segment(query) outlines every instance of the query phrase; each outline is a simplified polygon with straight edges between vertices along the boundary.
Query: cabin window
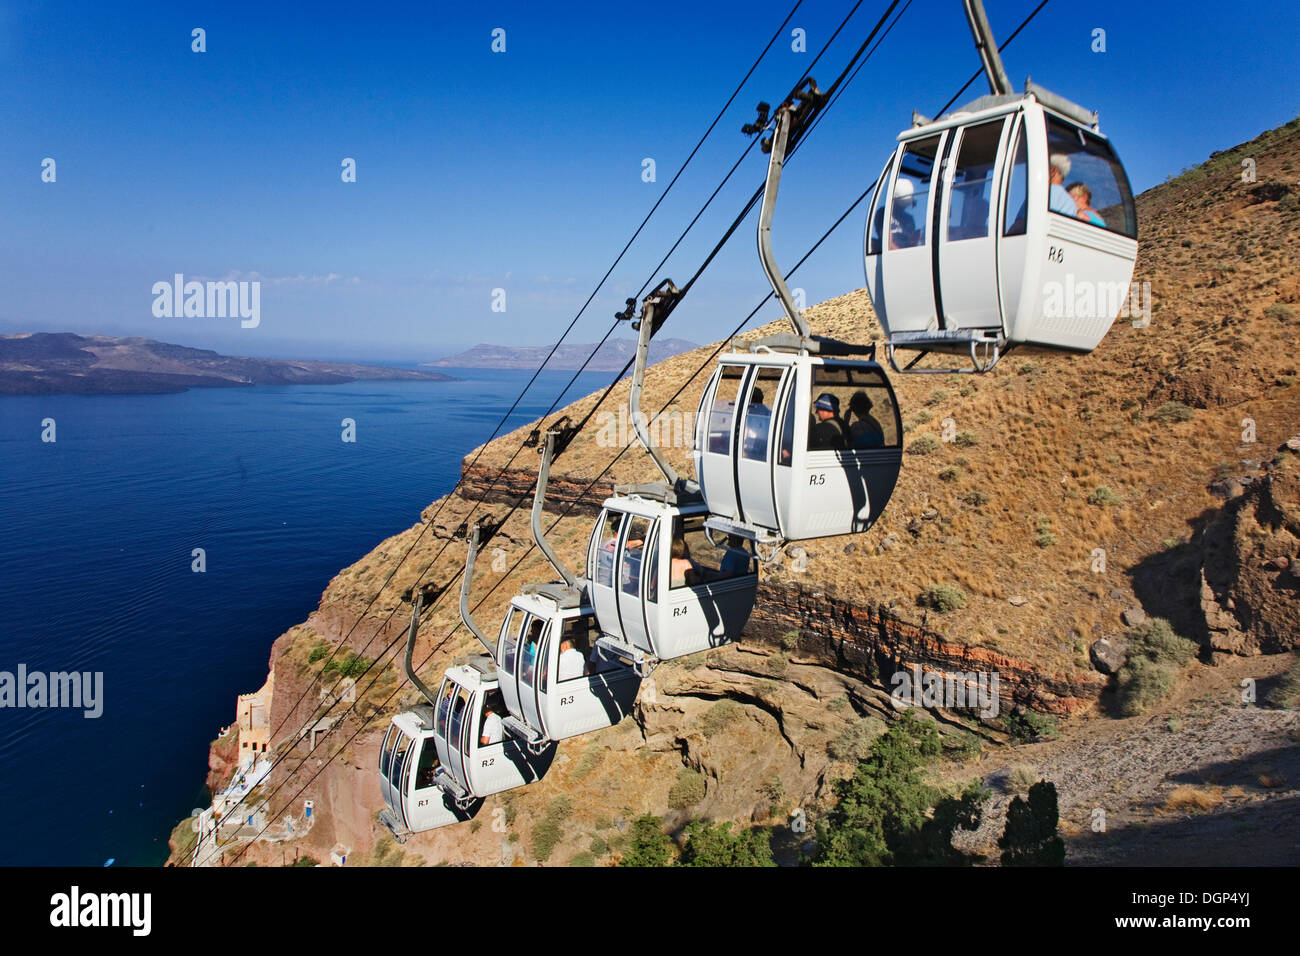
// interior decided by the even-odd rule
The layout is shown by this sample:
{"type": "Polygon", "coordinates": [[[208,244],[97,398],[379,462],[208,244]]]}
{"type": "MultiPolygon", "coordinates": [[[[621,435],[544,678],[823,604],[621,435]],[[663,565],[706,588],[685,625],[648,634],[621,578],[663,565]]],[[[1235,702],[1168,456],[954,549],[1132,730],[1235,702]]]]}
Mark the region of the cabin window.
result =
{"type": "Polygon", "coordinates": [[[503,671],[508,674],[514,674],[516,653],[518,642],[518,631],[522,626],[525,614],[517,609],[511,608],[503,624],[502,629],[503,634],[501,656],[501,666],[503,671]]]}
{"type": "Polygon", "coordinates": [[[438,735],[447,738],[448,732],[448,723],[451,711],[452,702],[455,698],[456,686],[452,681],[446,680],[440,693],[436,716],[436,731],[438,735]]]}
{"type": "Polygon", "coordinates": [[[437,749],[432,740],[426,739],[422,744],[417,765],[414,787],[417,791],[434,787],[436,771],[440,765],[437,754],[437,749]]]}
{"type": "Polygon", "coordinates": [[[1013,161],[1003,208],[1005,236],[1025,235],[1027,225],[1028,191],[1027,183],[1028,173],[1027,142],[1024,133],[1024,119],[1018,119],[1014,133],[1014,144],[1012,148],[1013,161]]]}
{"type": "Polygon", "coordinates": [[[530,615],[526,626],[521,649],[520,679],[531,687],[533,683],[539,655],[544,626],[543,621],[530,615]]]}
{"type": "Polygon", "coordinates": [[[381,753],[380,764],[381,774],[392,782],[392,772],[391,757],[398,739],[402,733],[394,726],[390,726],[383,743],[381,753]]]}
{"type": "Polygon", "coordinates": [[[772,418],[772,405],[777,397],[783,372],[781,368],[766,368],[760,367],[753,381],[748,397],[744,422],[742,448],[742,457],[749,460],[767,461],[772,418]]]}
{"type": "Polygon", "coordinates": [[[499,690],[488,691],[484,696],[482,711],[478,731],[478,745],[483,746],[489,746],[502,743],[504,739],[504,730],[501,716],[504,712],[504,708],[502,696],[499,690]]]}
{"type": "Polygon", "coordinates": [[[1123,169],[1107,141],[1083,129],[1049,115],[1046,122],[1050,181],[1048,203],[1049,211],[1136,239],[1136,217],[1131,189],[1123,169]]]}
{"type": "Polygon", "coordinates": [[[798,388],[792,384],[789,390],[789,396],[783,414],[783,421],[778,454],[776,463],[783,466],[790,466],[792,462],[792,455],[794,444],[794,436],[795,420],[798,413],[796,399],[798,388]]]}
{"type": "Polygon", "coordinates": [[[592,651],[601,634],[595,619],[591,614],[572,618],[564,622],[561,634],[561,646],[558,660],[557,681],[564,682],[580,678],[597,669],[592,663],[592,651]]]}
{"type": "Polygon", "coordinates": [[[893,397],[884,376],[878,369],[858,366],[813,365],[808,450],[861,450],[900,447],[901,439],[893,397]]]}
{"type": "Polygon", "coordinates": [[[994,169],[1004,121],[999,120],[967,128],[963,131],[949,197],[947,241],[984,238],[989,235],[990,208],[994,179],[994,169]]]}
{"type": "Polygon", "coordinates": [[[658,545],[659,532],[657,526],[650,536],[647,552],[650,556],[645,595],[646,602],[652,604],[658,603],[659,567],[660,563],[658,545]]]}
{"type": "Polygon", "coordinates": [[[618,537],[623,515],[619,512],[605,512],[599,534],[596,540],[598,548],[595,558],[594,577],[598,585],[612,588],[614,584],[614,568],[618,537]]]}
{"type": "MultiPolygon", "coordinates": [[[[890,208],[889,249],[903,249],[924,245],[927,238],[927,206],[940,138],[936,135],[906,145],[899,164],[898,173],[893,186],[890,208]]],[[[883,232],[883,218],[877,227],[883,232]]]]}
{"type": "Polygon", "coordinates": [[[723,365],[709,416],[708,431],[708,452],[725,455],[729,453],[732,432],[739,391],[745,370],[743,366],[731,365],[723,365]]]}
{"type": "Polygon", "coordinates": [[[649,519],[638,516],[632,516],[621,561],[620,580],[622,589],[626,594],[639,595],[642,560],[649,529],[649,519]]]}
{"type": "Polygon", "coordinates": [[[404,792],[409,792],[409,788],[402,777],[402,772],[405,768],[404,762],[408,750],[413,740],[404,734],[400,734],[399,739],[396,744],[392,766],[393,770],[391,781],[398,790],[404,792]]]}
{"type": "Polygon", "coordinates": [[[866,255],[879,255],[882,248],[882,228],[884,220],[886,206],[889,196],[888,185],[893,164],[892,157],[886,164],[877,182],[873,211],[869,221],[870,225],[866,255]]]}
{"type": "Polygon", "coordinates": [[[461,749],[461,737],[470,698],[470,690],[461,688],[453,703],[450,724],[450,734],[449,739],[451,746],[461,749]]]}
{"type": "Polygon", "coordinates": [[[704,526],[707,515],[675,517],[671,569],[671,587],[675,589],[696,586],[756,573],[752,542],[738,536],[729,536],[717,545],[710,542],[704,526]]]}

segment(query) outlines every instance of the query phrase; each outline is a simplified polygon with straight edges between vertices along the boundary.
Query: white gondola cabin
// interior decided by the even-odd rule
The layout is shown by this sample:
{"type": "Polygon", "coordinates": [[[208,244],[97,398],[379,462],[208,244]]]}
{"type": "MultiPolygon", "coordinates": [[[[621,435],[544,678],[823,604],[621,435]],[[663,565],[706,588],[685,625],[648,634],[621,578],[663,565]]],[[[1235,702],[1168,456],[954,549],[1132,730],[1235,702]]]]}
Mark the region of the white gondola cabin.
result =
{"type": "Polygon", "coordinates": [[[1029,346],[1088,353],[1098,345],[1128,300],[1137,250],[1136,212],[1130,185],[1113,147],[1099,129],[1097,115],[1027,80],[1024,94],[1012,93],[980,2],[966,0],[967,15],[993,92],[935,121],[915,116],[876,183],[865,231],[864,257],[867,289],[887,340],[890,362],[898,369],[895,353],[899,348],[919,352],[906,371],[928,352],[968,354],[971,366],[957,369],[918,368],[914,371],[989,371],[1007,349],[1029,346]]]}
{"type": "Polygon", "coordinates": [[[433,734],[440,766],[435,772],[435,781],[448,792],[457,806],[466,807],[474,800],[535,782],[545,774],[554,758],[555,748],[553,743],[535,754],[514,737],[505,733],[503,719],[507,713],[493,661],[485,655],[447,670],[434,707],[433,734]]]}
{"type": "Polygon", "coordinates": [[[589,542],[587,571],[592,602],[604,636],[647,657],[668,660],[738,640],[756,601],[757,571],[752,542],[738,537],[718,541],[705,528],[709,508],[699,501],[677,505],[651,497],[648,488],[639,493],[608,498],[589,542]]]}
{"type": "Polygon", "coordinates": [[[502,696],[511,715],[544,738],[556,741],[615,725],[630,713],[642,680],[635,669],[619,661],[607,659],[596,650],[601,633],[591,604],[566,587],[552,584],[515,597],[502,624],[498,640],[497,660],[502,696]]]}
{"type": "Polygon", "coordinates": [[[433,734],[434,712],[432,706],[422,705],[393,717],[380,749],[380,786],[386,808],[381,814],[381,821],[402,841],[410,832],[420,832],[464,821],[472,817],[478,808],[477,802],[466,809],[457,807],[448,793],[437,784],[436,775],[441,765],[433,734]]]}
{"type": "Polygon", "coordinates": [[[815,355],[762,351],[750,354],[734,353],[723,356],[703,394],[697,415],[694,461],[703,494],[714,517],[709,526],[734,531],[762,540],[770,538],[801,539],[866,531],[880,517],[892,493],[901,467],[901,423],[894,392],[880,366],[873,361],[830,358],[815,355]]]}

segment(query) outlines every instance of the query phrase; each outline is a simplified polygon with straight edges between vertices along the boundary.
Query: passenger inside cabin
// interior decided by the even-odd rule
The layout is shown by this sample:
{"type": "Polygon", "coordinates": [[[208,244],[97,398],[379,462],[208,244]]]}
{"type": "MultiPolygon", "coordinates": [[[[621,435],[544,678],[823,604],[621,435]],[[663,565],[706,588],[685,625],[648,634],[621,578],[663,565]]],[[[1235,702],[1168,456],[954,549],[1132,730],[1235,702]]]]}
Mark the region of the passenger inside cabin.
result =
{"type": "Polygon", "coordinates": [[[890,249],[910,248],[921,244],[922,234],[916,226],[911,212],[915,202],[914,194],[915,188],[911,180],[904,178],[900,175],[895,184],[891,217],[890,240],[890,249]]]}
{"type": "Polygon", "coordinates": [[[771,409],[764,404],[764,393],[760,388],[753,388],[745,422],[745,432],[742,455],[747,459],[758,460],[765,459],[771,420],[771,409]]]}
{"type": "Polygon", "coordinates": [[[720,570],[720,579],[727,579],[752,573],[753,560],[746,548],[745,539],[737,535],[728,535],[727,550],[721,561],[720,570]]]}
{"type": "Polygon", "coordinates": [[[848,444],[850,448],[879,448],[884,446],[884,434],[882,426],[871,414],[873,403],[864,390],[857,390],[851,398],[849,406],[851,417],[848,430],[848,444]]]}
{"type": "Polygon", "coordinates": [[[1076,217],[1095,225],[1105,227],[1107,222],[1091,206],[1091,200],[1092,196],[1090,188],[1080,180],[1066,186],[1066,190],[1075,200],[1078,212],[1076,217]]]}
{"type": "Polygon", "coordinates": [[[500,705],[489,696],[485,701],[479,740],[480,745],[485,746],[502,743],[504,733],[502,720],[497,711],[500,705]]]}
{"type": "Polygon", "coordinates": [[[538,646],[543,628],[543,624],[541,620],[534,619],[530,624],[524,647],[521,676],[524,681],[531,684],[533,679],[538,646]]]}
{"type": "Polygon", "coordinates": [[[813,421],[810,426],[808,446],[809,450],[838,450],[845,448],[845,429],[839,415],[839,399],[831,393],[821,393],[815,401],[813,407],[813,421]]]}
{"type": "Polygon", "coordinates": [[[1074,198],[1063,185],[1071,170],[1071,159],[1063,153],[1053,153],[1049,158],[1049,210],[1077,219],[1079,210],[1074,198]]]}
{"type": "Polygon", "coordinates": [[[670,588],[678,588],[699,583],[697,570],[694,563],[690,558],[689,550],[684,537],[680,535],[680,526],[678,536],[674,537],[671,545],[670,588]]]}
{"type": "Polygon", "coordinates": [[[583,653],[575,648],[572,638],[566,637],[561,641],[558,665],[558,681],[566,681],[584,676],[586,672],[586,663],[583,653]]]}

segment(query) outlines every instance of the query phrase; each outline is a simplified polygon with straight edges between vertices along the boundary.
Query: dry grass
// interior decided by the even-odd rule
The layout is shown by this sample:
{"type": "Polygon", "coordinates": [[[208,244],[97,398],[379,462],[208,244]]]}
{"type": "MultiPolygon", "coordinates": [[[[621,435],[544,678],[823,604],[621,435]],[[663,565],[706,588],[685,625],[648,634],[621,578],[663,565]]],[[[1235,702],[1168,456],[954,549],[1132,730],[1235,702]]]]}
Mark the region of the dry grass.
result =
{"type": "Polygon", "coordinates": [[[1202,788],[1189,785],[1175,787],[1167,796],[1163,805],[1166,810],[1173,812],[1205,812],[1218,808],[1224,801],[1222,787],[1202,788]]]}

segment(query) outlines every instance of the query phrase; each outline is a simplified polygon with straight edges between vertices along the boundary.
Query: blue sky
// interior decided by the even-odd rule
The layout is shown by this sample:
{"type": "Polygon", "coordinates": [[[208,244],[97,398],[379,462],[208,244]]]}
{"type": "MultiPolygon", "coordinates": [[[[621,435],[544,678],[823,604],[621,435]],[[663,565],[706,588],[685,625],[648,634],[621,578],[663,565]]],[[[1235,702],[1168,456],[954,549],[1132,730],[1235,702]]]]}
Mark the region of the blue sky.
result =
{"type": "MultiPolygon", "coordinates": [[[[145,336],[238,354],[423,361],[481,341],[545,345],[558,337],[793,4],[793,0],[651,4],[342,4],[7,2],[0,6],[0,332],[64,330],[145,336]],[[237,319],[155,318],[151,288],[177,274],[262,281],[261,324],[244,330],[237,319]],[[357,182],[340,181],[343,158],[356,159],[357,182]],[[506,53],[491,52],[492,29],[505,29],[506,53]],[[190,50],[194,27],[206,30],[206,53],[190,50]],[[56,159],[57,181],[40,181],[45,157],[56,159]],[[494,288],[506,289],[506,312],[490,311],[494,288]],[[642,182],[643,159],[656,160],[656,182],[642,182]]],[[[1017,88],[1026,76],[1098,111],[1138,191],[1300,114],[1294,72],[1300,28],[1299,4],[1052,0],[1003,55],[1017,88]],[[1106,52],[1091,51],[1096,28],[1106,30],[1106,52]]],[[[792,264],[876,174],[914,108],[933,114],[979,66],[958,0],[917,0],[788,167],[773,229],[778,262],[792,264]]],[[[747,143],[739,131],[759,99],[778,102],[851,7],[853,0],[807,0],[571,336],[574,343],[598,339],[747,143]],[[792,28],[806,30],[808,53],[791,50],[792,28]]],[[[755,255],[751,218],[677,311],[664,334],[706,342],[723,336],[768,290],[755,255]]],[[[813,303],[862,286],[860,207],[793,281],[813,303]]],[[[661,274],[684,282],[765,173],[756,149],[661,274]]],[[[866,0],[812,74],[828,85],[888,4],[866,0]]],[[[985,0],[995,35],[1004,40],[1038,0],[985,0]]]]}

